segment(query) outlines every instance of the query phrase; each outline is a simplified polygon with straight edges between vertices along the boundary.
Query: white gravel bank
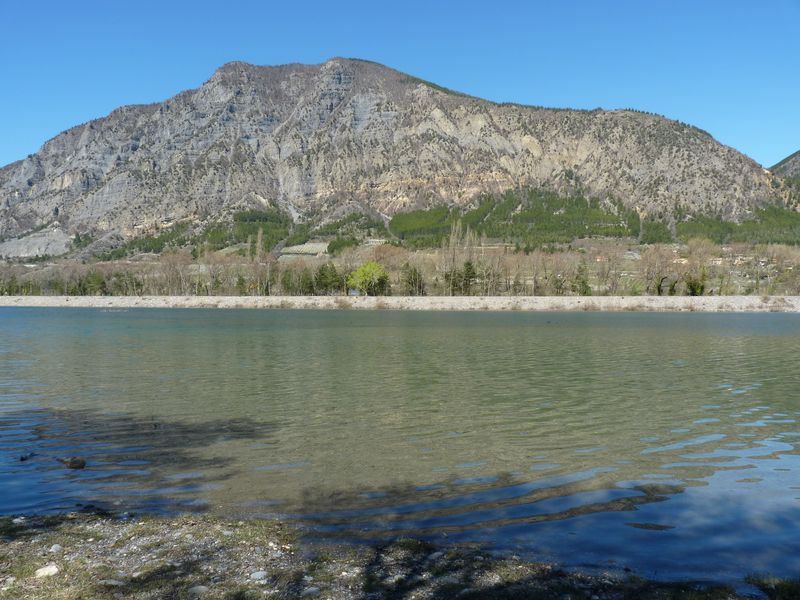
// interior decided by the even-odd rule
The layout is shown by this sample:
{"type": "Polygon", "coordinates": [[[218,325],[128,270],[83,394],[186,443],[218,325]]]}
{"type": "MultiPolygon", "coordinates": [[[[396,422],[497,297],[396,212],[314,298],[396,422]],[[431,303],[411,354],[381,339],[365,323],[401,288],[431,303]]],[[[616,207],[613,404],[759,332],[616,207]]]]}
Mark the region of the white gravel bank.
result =
{"type": "Polygon", "coordinates": [[[380,309],[403,310],[496,311],[626,311],[657,312],[800,312],[800,296],[706,296],[698,297],[676,296],[671,297],[639,296],[632,297],[608,296],[586,297],[573,296],[551,297],[479,297],[409,297],[403,296],[381,297],[273,296],[261,297],[239,296],[149,296],[136,297],[108,296],[0,296],[0,307],[78,307],[116,309],[131,308],[229,308],[294,309],[380,309]]]}

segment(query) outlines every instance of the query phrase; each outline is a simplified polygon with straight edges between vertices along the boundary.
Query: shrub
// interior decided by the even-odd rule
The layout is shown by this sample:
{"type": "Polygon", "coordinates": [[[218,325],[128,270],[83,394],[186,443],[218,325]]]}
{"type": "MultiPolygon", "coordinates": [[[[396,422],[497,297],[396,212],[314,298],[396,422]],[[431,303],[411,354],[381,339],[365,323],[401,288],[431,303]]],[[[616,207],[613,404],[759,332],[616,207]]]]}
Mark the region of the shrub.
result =
{"type": "Polygon", "coordinates": [[[347,278],[347,283],[348,287],[355,289],[366,295],[372,296],[385,295],[389,290],[389,277],[383,265],[374,261],[368,261],[349,274],[347,278]]]}

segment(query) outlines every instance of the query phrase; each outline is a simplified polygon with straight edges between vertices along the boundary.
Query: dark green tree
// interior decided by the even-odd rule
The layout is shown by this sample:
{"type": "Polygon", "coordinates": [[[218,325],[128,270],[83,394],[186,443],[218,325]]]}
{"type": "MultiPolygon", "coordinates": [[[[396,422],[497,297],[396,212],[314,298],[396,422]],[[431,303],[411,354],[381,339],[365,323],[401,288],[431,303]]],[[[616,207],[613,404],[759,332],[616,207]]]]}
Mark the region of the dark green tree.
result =
{"type": "Polygon", "coordinates": [[[572,287],[574,293],[583,296],[588,296],[592,294],[591,287],[589,283],[589,278],[588,267],[585,260],[582,260],[577,270],[572,287]]]}
{"type": "Polygon", "coordinates": [[[296,288],[294,272],[290,269],[285,269],[281,274],[280,282],[281,286],[282,292],[287,295],[294,295],[296,292],[296,288]]]}
{"type": "Polygon", "coordinates": [[[453,269],[444,272],[444,280],[447,287],[448,295],[453,296],[460,294],[463,289],[463,272],[458,269],[453,269]]]}
{"type": "Polygon", "coordinates": [[[401,279],[405,294],[412,296],[420,296],[425,295],[425,286],[422,274],[419,269],[415,266],[405,263],[401,272],[401,279]]]}
{"type": "Polygon", "coordinates": [[[318,268],[314,277],[314,286],[317,294],[327,294],[334,293],[342,289],[342,279],[338,273],[333,263],[325,263],[318,268]]]}
{"type": "Polygon", "coordinates": [[[473,263],[469,260],[464,263],[462,273],[461,290],[464,295],[470,295],[474,284],[477,278],[477,272],[473,263]]]}
{"type": "Polygon", "coordinates": [[[304,268],[300,273],[298,285],[298,290],[301,295],[314,295],[315,291],[314,278],[311,272],[308,268],[304,268]]]}

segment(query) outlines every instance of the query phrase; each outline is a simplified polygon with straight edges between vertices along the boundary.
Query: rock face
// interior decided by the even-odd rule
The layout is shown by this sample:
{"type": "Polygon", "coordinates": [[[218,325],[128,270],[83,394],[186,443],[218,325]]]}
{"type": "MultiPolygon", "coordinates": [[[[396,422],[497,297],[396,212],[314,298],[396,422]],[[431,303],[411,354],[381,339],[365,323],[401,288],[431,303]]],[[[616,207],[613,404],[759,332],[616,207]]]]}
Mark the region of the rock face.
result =
{"type": "Polygon", "coordinates": [[[5,242],[0,242],[0,257],[14,257],[57,256],[63,254],[68,251],[71,245],[71,239],[59,226],[35,232],[27,236],[15,239],[11,239],[5,242]]]}
{"type": "Polygon", "coordinates": [[[774,173],[782,177],[800,177],[800,151],[798,151],[781,161],[770,169],[774,173]]]}
{"type": "Polygon", "coordinates": [[[385,214],[438,203],[467,204],[480,192],[497,192],[520,186],[539,186],[558,190],[579,187],[591,195],[616,198],[648,215],[667,214],[679,207],[689,212],[712,213],[739,220],[756,206],[782,200],[782,185],[753,161],[692,126],[636,111],[576,111],[498,104],[452,92],[374,63],[336,58],[319,65],[255,66],[243,63],[224,64],[205,84],[158,104],[122,107],[103,118],[73,128],[46,142],[38,153],[0,169],[0,237],[15,237],[54,221],[69,233],[117,231],[128,237],[177,219],[214,220],[243,207],[281,206],[296,218],[331,217],[356,209],[385,214]]]}

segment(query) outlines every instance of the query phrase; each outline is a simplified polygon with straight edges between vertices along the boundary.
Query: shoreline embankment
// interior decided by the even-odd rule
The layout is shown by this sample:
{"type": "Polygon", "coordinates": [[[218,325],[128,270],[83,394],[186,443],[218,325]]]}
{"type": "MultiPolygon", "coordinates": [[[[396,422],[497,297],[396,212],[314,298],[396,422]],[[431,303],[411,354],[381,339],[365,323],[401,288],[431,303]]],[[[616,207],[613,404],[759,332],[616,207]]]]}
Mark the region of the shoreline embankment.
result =
{"type": "Polygon", "coordinates": [[[482,311],[519,311],[542,312],[572,311],[623,312],[800,312],[800,296],[510,296],[381,296],[377,297],[321,296],[0,296],[0,307],[66,307],[111,309],[150,308],[293,309],[341,310],[482,311]]]}

